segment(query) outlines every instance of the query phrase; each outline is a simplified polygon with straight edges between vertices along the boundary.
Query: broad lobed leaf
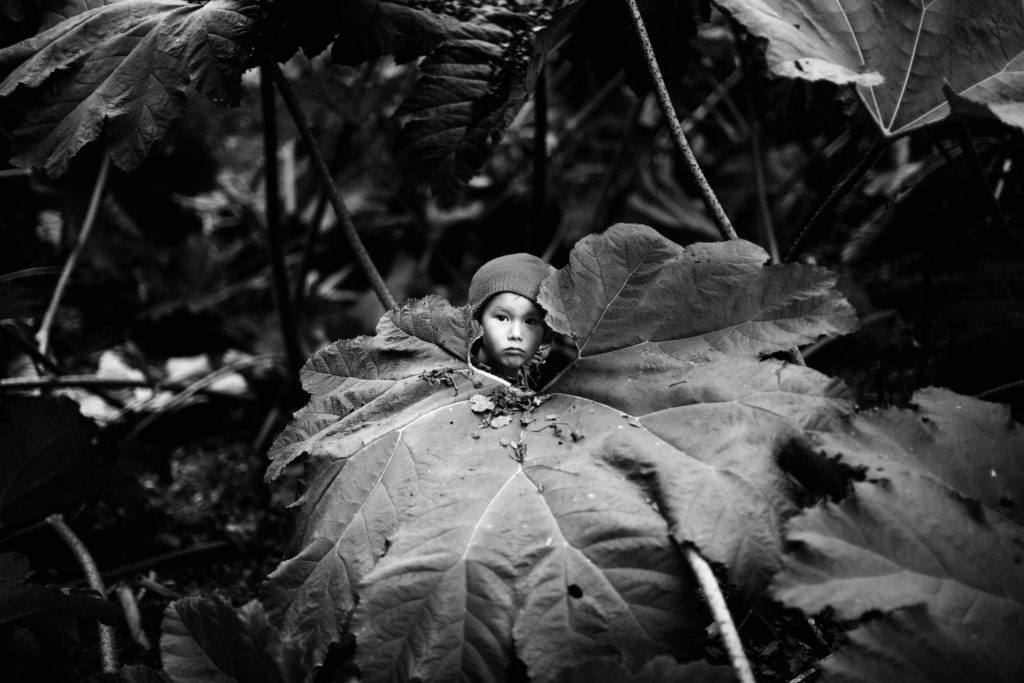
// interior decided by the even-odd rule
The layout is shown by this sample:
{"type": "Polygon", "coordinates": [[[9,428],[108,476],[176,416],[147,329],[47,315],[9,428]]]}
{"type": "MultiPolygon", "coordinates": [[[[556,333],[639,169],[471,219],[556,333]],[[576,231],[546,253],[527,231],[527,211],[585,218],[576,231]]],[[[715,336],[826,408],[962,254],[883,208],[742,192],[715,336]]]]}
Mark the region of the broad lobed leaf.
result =
{"type": "Polygon", "coordinates": [[[304,634],[318,659],[346,628],[355,603],[361,669],[367,678],[468,676],[480,680],[501,679],[514,657],[523,660],[536,680],[554,680],[560,672],[610,652],[631,672],[658,653],[686,654],[705,622],[675,544],[694,543],[711,559],[727,565],[734,581],[746,592],[760,588],[779,565],[781,519],[793,511],[787,479],[774,460],[779,446],[809,427],[823,429],[853,409],[843,386],[811,370],[757,357],[849,327],[852,315],[822,270],[803,266],[764,268],[765,254],[750,245],[704,245],[683,250],[642,226],[618,226],[581,244],[568,266],[544,283],[541,301],[582,343],[581,359],[558,377],[550,400],[520,403],[507,419],[488,427],[488,413],[517,395],[466,365],[468,346],[478,331],[466,313],[435,297],[409,304],[382,318],[376,336],[339,342],[313,357],[303,372],[311,400],[274,445],[270,475],[305,455],[309,485],[302,497],[291,554],[269,580],[273,612],[289,636],[304,634]],[[668,311],[688,310],[697,319],[670,324],[640,292],[647,287],[661,297],[682,296],[668,311]],[[710,308],[744,287],[758,294],[756,304],[738,303],[733,317],[711,314],[710,308]],[[585,280],[606,314],[593,315],[594,302],[579,300],[585,280]],[[646,245],[641,268],[628,267],[636,244],[646,245]],[[673,355],[646,352],[676,343],[673,355]],[[699,296],[683,284],[701,281],[699,296]]]}
{"type": "Polygon", "coordinates": [[[956,0],[932,0],[925,2],[878,0],[717,0],[717,4],[755,35],[767,40],[767,61],[772,73],[787,77],[855,84],[865,106],[883,134],[897,136],[944,118],[950,112],[943,85],[951,87],[953,98],[1018,127],[1024,127],[1024,6],[1015,0],[993,0],[973,3],[956,0]]]}
{"type": "Polygon", "coordinates": [[[27,113],[15,133],[17,164],[43,167],[53,176],[62,174],[78,151],[105,131],[113,161],[126,171],[136,167],[172,121],[183,113],[186,87],[192,87],[218,104],[235,104],[240,96],[241,73],[255,38],[253,5],[243,0],[212,0],[198,5],[179,0],[124,0],[90,3],[32,38],[0,50],[0,97],[9,97],[27,113]]]}
{"type": "MultiPolygon", "coordinates": [[[[891,409],[857,415],[843,433],[815,435],[811,443],[825,454],[862,472],[846,499],[807,510],[791,520],[786,528],[785,570],[775,578],[774,593],[782,602],[813,614],[829,606],[843,619],[858,619],[871,610],[896,612],[884,622],[870,624],[853,633],[853,646],[829,667],[837,680],[927,680],[938,663],[954,659],[991,674],[995,680],[1018,680],[1024,672],[1024,660],[1007,646],[1024,638],[1024,569],[1021,564],[1024,528],[1009,517],[1019,517],[1016,505],[1024,491],[1020,477],[1021,427],[1011,421],[1005,408],[943,390],[927,389],[915,395],[916,410],[891,409]]],[[[933,680],[956,680],[951,672],[933,680]]]]}
{"type": "Polygon", "coordinates": [[[479,419],[465,401],[425,416],[401,436],[418,474],[418,488],[408,523],[399,527],[392,547],[369,576],[356,615],[356,635],[366,652],[359,665],[369,681],[402,672],[402,677],[439,680],[465,676],[473,680],[503,680],[514,649],[534,680],[549,680],[559,670],[611,651],[620,654],[633,669],[657,653],[678,653],[692,647],[704,620],[680,557],[668,538],[665,521],[646,501],[641,490],[626,485],[616,471],[602,462],[603,442],[629,427],[616,410],[570,397],[556,396],[542,407],[587,437],[579,442],[564,438],[542,425],[532,432],[516,423],[472,438],[479,419]],[[521,464],[501,439],[523,443],[527,452],[521,464]]]}
{"type": "Polygon", "coordinates": [[[214,680],[219,681],[243,681],[255,683],[304,683],[311,672],[302,664],[300,648],[289,639],[281,637],[271,625],[259,602],[253,601],[236,610],[221,598],[191,597],[174,601],[165,609],[160,646],[164,672],[174,681],[214,680]]]}

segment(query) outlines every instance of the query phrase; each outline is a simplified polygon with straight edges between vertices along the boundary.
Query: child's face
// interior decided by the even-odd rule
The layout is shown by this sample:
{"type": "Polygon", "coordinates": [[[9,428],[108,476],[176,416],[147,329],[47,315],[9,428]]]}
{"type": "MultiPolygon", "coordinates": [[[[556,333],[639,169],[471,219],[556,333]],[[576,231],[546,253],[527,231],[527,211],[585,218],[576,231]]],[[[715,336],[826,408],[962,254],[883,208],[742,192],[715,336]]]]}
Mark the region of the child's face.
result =
{"type": "Polygon", "coordinates": [[[487,303],[480,318],[483,329],[483,348],[490,362],[506,372],[515,372],[532,358],[542,343],[545,331],[544,316],[542,309],[530,299],[514,293],[504,292],[496,295],[487,303]]]}

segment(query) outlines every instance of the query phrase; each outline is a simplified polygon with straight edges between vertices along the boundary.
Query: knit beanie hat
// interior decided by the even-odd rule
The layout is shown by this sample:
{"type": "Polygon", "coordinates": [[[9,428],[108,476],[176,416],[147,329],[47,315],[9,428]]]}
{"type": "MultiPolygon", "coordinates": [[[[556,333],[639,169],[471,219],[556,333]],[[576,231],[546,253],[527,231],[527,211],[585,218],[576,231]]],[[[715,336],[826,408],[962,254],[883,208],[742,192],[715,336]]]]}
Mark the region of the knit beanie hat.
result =
{"type": "Polygon", "coordinates": [[[521,295],[536,302],[541,282],[556,270],[534,255],[523,253],[516,253],[495,258],[482,265],[472,277],[469,292],[469,303],[472,307],[473,317],[478,318],[484,306],[491,297],[501,292],[509,292],[521,295]]]}

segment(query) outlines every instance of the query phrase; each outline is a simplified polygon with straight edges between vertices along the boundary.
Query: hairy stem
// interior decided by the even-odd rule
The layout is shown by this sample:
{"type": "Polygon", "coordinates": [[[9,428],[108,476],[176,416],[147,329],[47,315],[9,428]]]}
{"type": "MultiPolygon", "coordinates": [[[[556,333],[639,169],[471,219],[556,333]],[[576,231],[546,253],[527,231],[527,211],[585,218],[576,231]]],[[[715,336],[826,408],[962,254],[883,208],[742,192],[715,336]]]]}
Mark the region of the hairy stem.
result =
{"type": "Polygon", "coordinates": [[[638,35],[650,74],[654,83],[657,98],[679,152],[683,155],[692,178],[697,185],[704,203],[724,239],[736,239],[737,235],[718,199],[703,173],[687,141],[673,106],[644,23],[639,10],[636,0],[627,0],[635,29],[638,35]]]}
{"type": "Polygon", "coordinates": [[[102,158],[85,217],[77,242],[67,260],[36,336],[39,351],[41,355],[47,356],[49,352],[49,339],[52,326],[71,275],[83,251],[96,219],[100,202],[107,182],[110,160],[109,152],[104,150],[102,158]]]}
{"type": "Polygon", "coordinates": [[[707,602],[718,627],[722,640],[729,655],[731,663],[740,683],[756,683],[748,660],[743,650],[739,635],[717,581],[709,565],[694,547],[688,546],[683,549],[686,558],[704,592],[707,602]]]}
{"type": "Polygon", "coordinates": [[[311,126],[295,95],[276,62],[268,56],[265,60],[265,67],[272,77],[294,121],[339,221],[344,235],[353,251],[357,261],[367,276],[381,304],[387,309],[393,308],[396,303],[365,247],[343,202],[340,194],[313,136],[311,126]]]}
{"type": "MultiPolygon", "coordinates": [[[[58,513],[49,516],[46,520],[71,550],[82,569],[85,575],[89,586],[102,596],[106,596],[106,590],[102,579],[95,562],[87,548],[81,540],[65,523],[62,515],[58,513]]],[[[114,628],[101,623],[99,627],[101,656],[103,671],[108,673],[118,671],[118,666],[116,656],[116,644],[114,628]]]]}
{"type": "Polygon", "coordinates": [[[807,238],[864,176],[890,144],[886,138],[877,138],[856,168],[848,174],[840,184],[836,186],[793,242],[785,258],[785,262],[791,262],[799,253],[807,238]]]}
{"type": "Polygon", "coordinates": [[[298,336],[298,328],[290,295],[284,259],[284,244],[279,174],[276,100],[272,80],[266,66],[261,66],[260,79],[264,156],[266,252],[271,271],[274,298],[278,313],[280,330],[289,370],[297,376],[304,360],[298,336]]]}

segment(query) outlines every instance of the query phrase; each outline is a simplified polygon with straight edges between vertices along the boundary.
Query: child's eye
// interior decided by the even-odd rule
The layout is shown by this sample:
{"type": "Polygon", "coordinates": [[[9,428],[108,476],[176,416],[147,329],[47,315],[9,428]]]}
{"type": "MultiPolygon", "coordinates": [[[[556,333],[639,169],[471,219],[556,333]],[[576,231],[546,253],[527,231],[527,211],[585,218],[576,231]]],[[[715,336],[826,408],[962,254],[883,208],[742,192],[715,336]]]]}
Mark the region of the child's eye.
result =
{"type": "Polygon", "coordinates": [[[539,320],[535,318],[528,318],[524,321],[529,325],[535,325],[539,324],[539,320]]]}
{"type": "Polygon", "coordinates": [[[508,320],[508,316],[507,316],[503,314],[497,314],[494,316],[499,322],[504,322],[508,320]]]}

